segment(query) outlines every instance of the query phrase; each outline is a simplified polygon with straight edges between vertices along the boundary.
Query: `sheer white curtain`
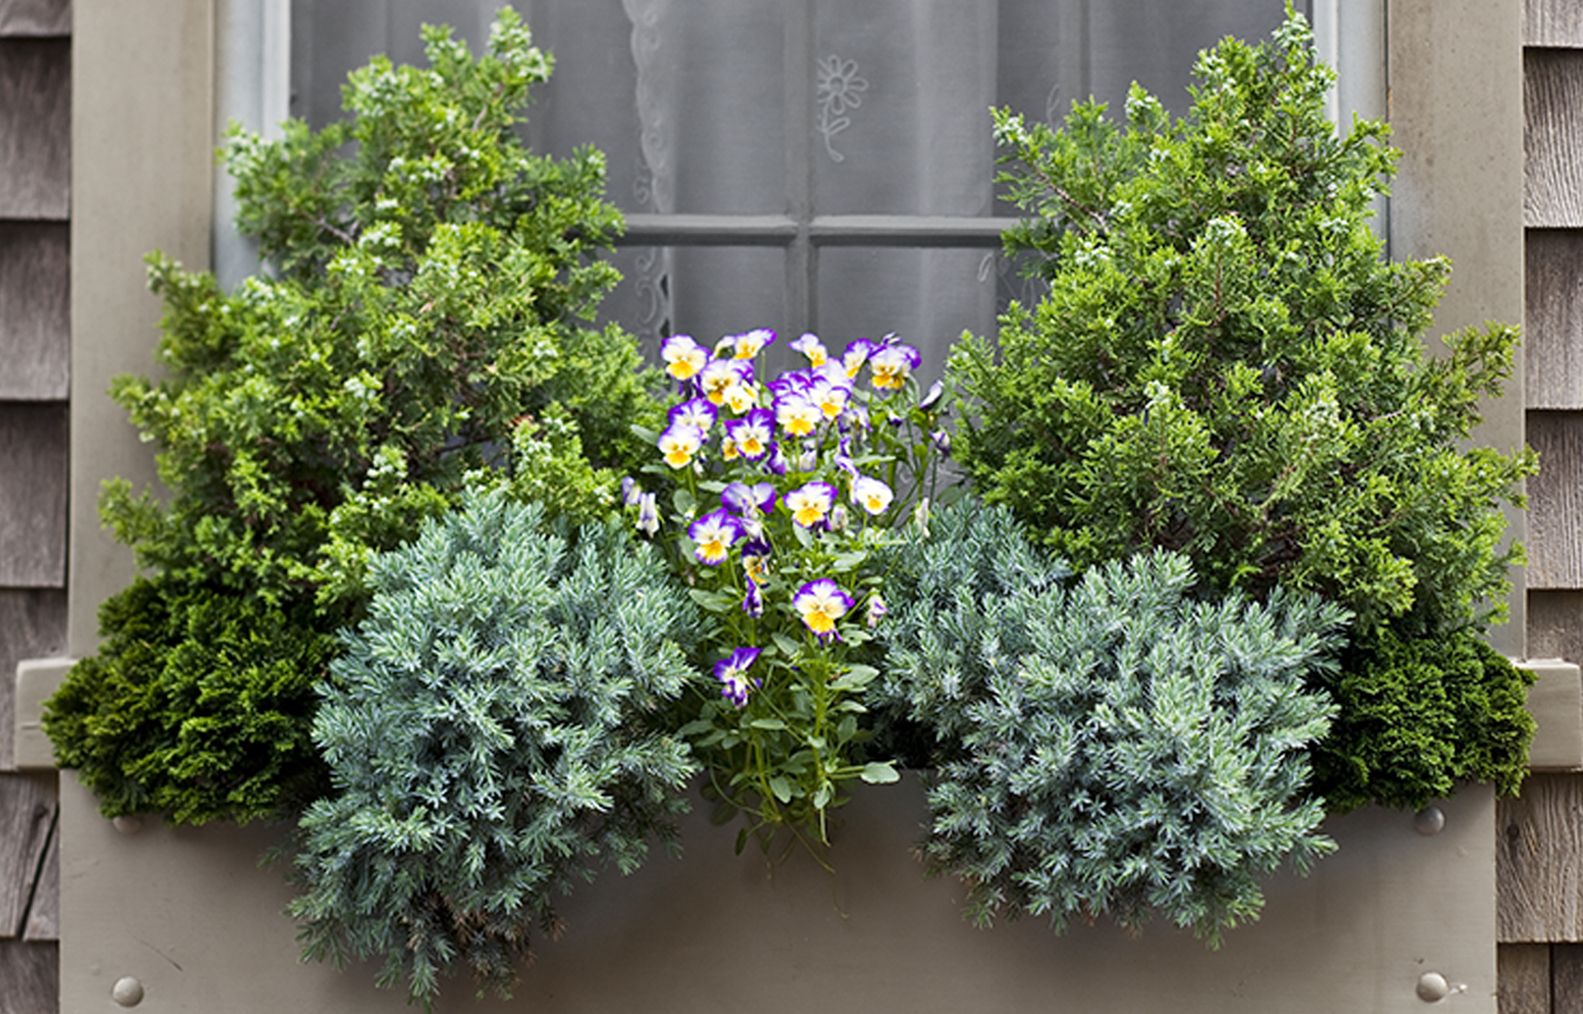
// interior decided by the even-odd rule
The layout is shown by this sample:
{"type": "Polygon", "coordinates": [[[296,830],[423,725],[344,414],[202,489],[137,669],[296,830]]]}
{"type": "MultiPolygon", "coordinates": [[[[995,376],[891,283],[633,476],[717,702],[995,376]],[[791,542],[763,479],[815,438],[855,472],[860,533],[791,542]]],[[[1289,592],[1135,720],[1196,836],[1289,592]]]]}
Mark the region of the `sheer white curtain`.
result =
{"type": "MultiPolygon", "coordinates": [[[[1116,106],[1136,78],[1180,110],[1194,54],[1226,34],[1262,37],[1283,18],[1282,0],[519,0],[539,44],[555,53],[556,75],[537,95],[526,131],[537,149],[561,153],[589,143],[607,152],[611,200],[630,213],[786,216],[981,216],[1015,214],[995,201],[989,107],[1004,104],[1035,118],[1059,120],[1074,99],[1093,95],[1116,106]]],[[[919,346],[934,369],[961,330],[990,331],[996,308],[1020,287],[996,253],[983,246],[824,246],[809,286],[789,274],[785,247],[731,243],[728,228],[704,246],[623,248],[616,259],[628,278],[606,304],[606,313],[646,338],[677,329],[705,338],[761,324],[794,334],[815,325],[830,343],[895,330],[919,346]]],[[[294,0],[293,77],[296,111],[320,123],[335,112],[343,74],[376,52],[417,60],[420,21],[445,21],[478,45],[498,4],[493,0],[294,0]]]]}

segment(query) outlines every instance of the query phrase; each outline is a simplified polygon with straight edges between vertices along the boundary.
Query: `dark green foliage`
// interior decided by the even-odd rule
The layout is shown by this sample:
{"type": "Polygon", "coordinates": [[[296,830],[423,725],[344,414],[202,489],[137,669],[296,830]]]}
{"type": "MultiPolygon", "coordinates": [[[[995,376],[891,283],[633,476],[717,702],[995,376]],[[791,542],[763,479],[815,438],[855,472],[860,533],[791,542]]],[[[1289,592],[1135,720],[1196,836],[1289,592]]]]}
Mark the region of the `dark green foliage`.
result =
{"type": "Polygon", "coordinates": [[[1439,640],[1401,638],[1385,630],[1354,649],[1357,657],[1331,689],[1341,709],[1330,740],[1314,754],[1315,781],[1333,809],[1348,810],[1374,801],[1415,810],[1453,793],[1457,781],[1491,782],[1500,793],[1516,794],[1526,773],[1526,758],[1535,723],[1524,704],[1534,674],[1516,667],[1472,632],[1460,632],[1439,640]]]}
{"type": "Polygon", "coordinates": [[[696,610],[654,551],[615,526],[550,527],[539,505],[521,506],[499,492],[467,498],[460,510],[427,523],[413,544],[377,557],[369,573],[373,594],[366,620],[346,635],[312,730],[337,788],[305,812],[299,870],[305,893],[292,904],[309,957],[383,959],[382,986],[406,979],[412,998],[432,1002],[441,974],[466,967],[483,986],[508,989],[535,925],[554,926],[553,900],[609,863],[628,873],[642,861],[650,834],[673,835],[671,817],[684,808],[683,783],[697,769],[680,737],[647,729],[693,675],[680,646],[696,635],[696,610]]]}
{"type": "Polygon", "coordinates": [[[222,817],[267,814],[322,787],[322,771],[308,734],[312,680],[334,653],[334,639],[305,627],[300,616],[247,596],[167,575],[138,581],[103,604],[99,618],[109,637],[97,655],[79,662],[45,710],[44,723],[62,766],[76,768],[108,816],[159,809],[178,822],[200,823],[222,817]]]}
{"type": "Polygon", "coordinates": [[[1236,592],[1212,603],[1193,600],[1193,568],[1183,555],[1157,550],[1093,568],[1073,583],[1062,566],[1035,549],[1007,512],[967,502],[936,515],[928,541],[895,550],[889,591],[893,614],[880,629],[889,656],[874,695],[935,733],[938,771],[928,791],[932,827],[923,851],[931,867],[966,881],[969,915],[980,924],[1024,912],[1049,916],[1055,925],[1104,916],[1135,930],[1157,915],[1217,943],[1223,930],[1256,916],[1264,901],[1258,880],[1288,860],[1301,869],[1334,846],[1316,832],[1323,804],[1308,794],[1308,749],[1327,729],[1335,707],[1307,682],[1333,670],[1346,613],[1313,597],[1276,590],[1265,605],[1236,592]]]}
{"type": "Polygon", "coordinates": [[[1507,565],[1520,551],[1502,548],[1502,503],[1520,503],[1518,481],[1533,470],[1533,456],[1466,447],[1482,397],[1495,396],[1511,372],[1516,332],[1505,326],[1450,335],[1446,356],[1428,360],[1420,347],[1449,272],[1444,260],[1389,262],[1370,226],[1371,207],[1395,167],[1382,124],[1358,120],[1344,139],[1326,118],[1324,100],[1334,74],[1314,60],[1307,25],[1295,16],[1263,46],[1228,40],[1199,57],[1191,113],[1174,120],[1154,98],[1135,86],[1121,123],[1106,118],[1103,106],[1078,105],[1059,131],[1000,112],[995,117],[1011,196],[1032,218],[1008,237],[1008,245],[1030,252],[1051,288],[1036,308],[1013,307],[1002,320],[998,345],[972,339],[959,346],[950,373],[968,397],[959,455],[987,500],[1006,505],[1079,568],[1154,546],[1185,552],[1208,587],[1264,594],[1276,585],[1319,592],[1351,610],[1363,632],[1387,623],[1400,632],[1434,636],[1481,622],[1504,610],[1507,565]]]}
{"type": "MultiPolygon", "coordinates": [[[[394,67],[382,57],[352,75],[344,94],[350,119],[316,133],[294,121],[277,142],[232,131],[224,157],[237,182],[240,229],[257,240],[270,269],[226,294],[209,274],[187,272],[156,255],[150,281],[165,303],[160,379],[122,377],[112,393],[154,444],[167,497],[136,495],[125,481],[107,486],[102,517],[160,578],[239,603],[234,608],[282,617],[279,665],[305,665],[287,686],[251,687],[190,660],[182,678],[201,688],[208,706],[248,728],[278,712],[307,719],[324,658],[296,648],[359,614],[370,554],[399,544],[454,501],[469,474],[512,486],[583,518],[613,506],[619,478],[644,452],[630,427],[657,415],[635,343],[622,332],[587,325],[617,273],[595,256],[620,227],[619,215],[602,198],[603,156],[589,149],[561,162],[525,151],[515,132],[530,86],[545,79],[551,65],[509,10],[496,23],[487,54],[475,59],[443,30],[425,30],[430,68],[394,67]]],[[[118,652],[83,666],[75,680],[99,680],[102,688],[75,687],[54,709],[60,754],[91,765],[99,750],[76,740],[130,699],[156,693],[168,653],[184,644],[167,638],[161,652],[118,652]]],[[[250,793],[228,812],[159,784],[186,760],[180,744],[148,741],[146,758],[122,757],[112,771],[84,773],[114,800],[147,799],[193,819],[257,816],[271,792],[250,793]]],[[[108,612],[104,632],[112,645],[129,640],[135,609],[108,612]]],[[[220,781],[254,785],[266,776],[239,754],[237,770],[212,772],[220,781]]],[[[171,630],[184,630],[192,596],[168,599],[171,630]]],[[[301,729],[281,732],[285,743],[301,745],[301,729]]],[[[174,711],[160,726],[179,729],[184,716],[174,711]]]]}

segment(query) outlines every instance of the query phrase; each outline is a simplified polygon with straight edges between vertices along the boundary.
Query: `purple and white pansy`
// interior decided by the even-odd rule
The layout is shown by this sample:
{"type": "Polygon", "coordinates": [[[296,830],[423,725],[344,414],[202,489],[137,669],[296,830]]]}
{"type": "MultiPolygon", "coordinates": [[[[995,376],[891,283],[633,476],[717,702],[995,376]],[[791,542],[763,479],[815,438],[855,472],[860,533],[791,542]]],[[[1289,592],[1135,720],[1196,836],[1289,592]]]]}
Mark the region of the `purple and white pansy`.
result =
{"type": "Polygon", "coordinates": [[[694,519],[688,529],[688,534],[694,545],[695,558],[702,564],[712,567],[719,566],[729,557],[730,549],[747,534],[741,520],[723,508],[694,519]]]}
{"type": "Polygon", "coordinates": [[[745,707],[751,690],[762,681],[749,679],[747,673],[761,653],[760,649],[749,647],[738,647],[727,657],[716,662],[713,668],[714,677],[721,685],[722,696],[738,708],[745,707]]]}
{"type": "Polygon", "coordinates": [[[784,502],[794,521],[799,527],[810,528],[825,522],[838,497],[836,488],[831,484],[820,481],[813,481],[785,494],[784,502]]]}
{"type": "Polygon", "coordinates": [[[836,635],[836,623],[854,604],[854,599],[831,578],[821,578],[806,583],[801,586],[793,598],[793,607],[808,630],[821,640],[828,640],[836,635]]]}

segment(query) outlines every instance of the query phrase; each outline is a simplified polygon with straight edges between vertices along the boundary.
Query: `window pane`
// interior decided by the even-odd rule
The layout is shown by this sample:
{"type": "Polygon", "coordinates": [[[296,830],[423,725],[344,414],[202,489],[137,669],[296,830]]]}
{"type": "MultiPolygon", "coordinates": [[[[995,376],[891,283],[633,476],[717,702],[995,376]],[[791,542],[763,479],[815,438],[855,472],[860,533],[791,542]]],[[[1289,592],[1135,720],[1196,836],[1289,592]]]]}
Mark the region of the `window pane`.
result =
{"type": "Polygon", "coordinates": [[[637,336],[649,359],[656,359],[659,338],[674,332],[688,333],[707,345],[722,335],[760,327],[771,327],[782,335],[802,333],[801,322],[790,320],[786,297],[785,251],[774,247],[670,247],[637,246],[620,249],[612,259],[625,277],[602,305],[601,319],[617,322],[637,336]]]}
{"type": "Polygon", "coordinates": [[[945,355],[965,329],[981,335],[993,333],[1001,280],[997,266],[998,252],[984,249],[943,249],[913,250],[902,248],[833,247],[818,251],[818,331],[828,346],[839,349],[855,337],[877,338],[891,331],[920,350],[924,359],[919,379],[926,384],[941,375],[945,355]]]}
{"type": "Polygon", "coordinates": [[[814,206],[818,213],[946,215],[1009,214],[1009,209],[992,207],[993,148],[988,108],[1003,105],[1040,120],[1060,121],[1074,98],[1097,97],[1119,110],[1131,81],[1139,79],[1175,111],[1186,107],[1185,89],[1196,53],[1229,33],[1256,40],[1265,36],[1284,18],[1284,0],[1016,0],[965,4],[955,0],[815,0],[814,206]]]}
{"type": "MultiPolygon", "coordinates": [[[[784,16],[793,7],[775,0],[535,0],[517,5],[530,23],[536,43],[554,54],[557,68],[549,83],[536,90],[527,130],[535,149],[562,155],[583,144],[596,144],[608,155],[611,199],[625,210],[668,213],[764,213],[785,211],[784,16]]],[[[376,53],[387,52],[398,62],[422,62],[418,25],[424,21],[452,24],[477,50],[500,0],[293,0],[293,109],[317,125],[339,116],[339,89],[347,73],[376,53]]]]}

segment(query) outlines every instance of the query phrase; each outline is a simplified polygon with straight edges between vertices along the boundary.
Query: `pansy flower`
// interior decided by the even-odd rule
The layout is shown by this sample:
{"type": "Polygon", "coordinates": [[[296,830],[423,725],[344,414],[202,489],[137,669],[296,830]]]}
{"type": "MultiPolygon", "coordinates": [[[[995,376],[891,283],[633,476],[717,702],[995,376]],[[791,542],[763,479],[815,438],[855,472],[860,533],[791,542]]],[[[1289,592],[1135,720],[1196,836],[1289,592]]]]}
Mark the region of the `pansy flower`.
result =
{"type": "Polygon", "coordinates": [[[883,514],[889,507],[893,498],[893,492],[889,486],[879,479],[865,476],[860,476],[853,481],[851,491],[851,501],[861,507],[871,516],[883,514]]]}
{"type": "Polygon", "coordinates": [[[739,415],[757,406],[759,394],[757,387],[750,382],[743,382],[739,381],[727,387],[722,395],[722,402],[735,414],[739,415]]]}
{"type": "Polygon", "coordinates": [[[745,515],[751,510],[763,515],[772,514],[776,501],[776,491],[772,484],[765,482],[750,485],[743,482],[732,482],[721,492],[721,501],[723,506],[739,515],[745,515]]]}
{"type": "Polygon", "coordinates": [[[882,597],[876,592],[870,596],[866,612],[866,625],[871,629],[875,628],[889,612],[888,608],[882,597]]]}
{"type": "Polygon", "coordinates": [[[820,410],[825,419],[834,419],[844,411],[848,404],[852,390],[850,380],[837,368],[837,378],[833,378],[823,371],[817,374],[807,396],[820,410]]]}
{"type": "Polygon", "coordinates": [[[723,508],[697,518],[688,528],[688,535],[695,545],[695,556],[698,561],[708,566],[718,566],[728,558],[731,547],[743,538],[744,532],[742,522],[723,508]]]}
{"type": "Polygon", "coordinates": [[[699,397],[673,406],[669,411],[667,419],[670,426],[679,424],[694,427],[707,434],[718,417],[718,409],[706,399],[699,397]]]}
{"type": "Polygon", "coordinates": [[[687,381],[702,371],[709,357],[708,352],[689,335],[675,334],[665,339],[661,348],[661,356],[666,365],[665,370],[670,376],[679,381],[687,381]]]}
{"type": "Polygon", "coordinates": [[[727,462],[736,460],[740,455],[736,442],[727,436],[722,439],[721,446],[722,459],[727,462]]]}
{"type": "Polygon", "coordinates": [[[852,607],[854,599],[829,578],[821,578],[803,584],[793,599],[793,605],[805,626],[821,640],[827,640],[835,635],[836,622],[852,607]]]}
{"type": "Polygon", "coordinates": [[[785,494],[784,502],[795,523],[801,527],[808,528],[825,521],[837,498],[837,491],[835,487],[825,482],[814,481],[785,494]]]}
{"type": "Polygon", "coordinates": [[[738,335],[732,336],[733,342],[734,358],[740,360],[752,359],[761,351],[776,340],[776,335],[773,330],[760,328],[748,331],[738,335]]]}
{"type": "Polygon", "coordinates": [[[712,405],[719,406],[723,402],[726,391],[733,386],[751,382],[753,376],[751,363],[728,359],[716,359],[709,360],[698,377],[702,393],[712,405]]]}
{"type": "Polygon", "coordinates": [[[760,654],[760,649],[749,647],[738,647],[729,656],[716,662],[713,669],[714,676],[722,685],[722,696],[737,707],[744,707],[752,689],[759,681],[749,681],[746,674],[760,654]]]}
{"type": "Polygon", "coordinates": [[[692,462],[694,456],[702,446],[705,436],[704,432],[696,427],[673,422],[660,436],[657,445],[668,465],[676,469],[683,468],[692,462]]]}
{"type": "Polygon", "coordinates": [[[842,365],[849,378],[855,378],[869,358],[880,346],[876,343],[867,339],[856,339],[848,345],[842,356],[842,365]]]}
{"type": "Polygon", "coordinates": [[[817,335],[809,331],[790,343],[790,348],[805,355],[808,359],[811,367],[816,368],[823,366],[828,361],[828,351],[817,335]]]}
{"type": "Polygon", "coordinates": [[[777,397],[775,407],[777,423],[789,434],[795,437],[804,437],[813,433],[823,418],[822,410],[812,401],[802,394],[789,393],[777,397]]]}
{"type": "Polygon", "coordinates": [[[649,492],[640,494],[638,505],[638,516],[636,527],[647,535],[652,536],[659,530],[659,515],[657,505],[656,494],[649,492]]]}
{"type": "Polygon", "coordinates": [[[788,469],[788,463],[779,443],[773,442],[763,463],[763,467],[766,473],[784,477],[788,469]]]}
{"type": "Polygon", "coordinates": [[[741,606],[742,610],[748,617],[756,619],[762,616],[764,608],[763,599],[759,584],[751,576],[746,579],[746,588],[741,606]]]}
{"type": "Polygon", "coordinates": [[[625,476],[621,481],[620,487],[623,504],[629,507],[638,505],[644,492],[636,479],[630,476],[625,476]]]}
{"type": "Polygon", "coordinates": [[[911,372],[921,365],[922,359],[917,349],[906,343],[888,345],[873,353],[869,360],[871,368],[871,383],[876,389],[895,390],[903,387],[911,372]]]}
{"type": "Polygon", "coordinates": [[[944,393],[944,380],[935,380],[918,404],[918,408],[926,412],[934,408],[940,401],[944,393]]]}
{"type": "Polygon", "coordinates": [[[735,443],[742,456],[755,462],[769,452],[773,440],[775,416],[769,409],[753,408],[738,420],[728,420],[725,424],[726,433],[735,443]]]}

